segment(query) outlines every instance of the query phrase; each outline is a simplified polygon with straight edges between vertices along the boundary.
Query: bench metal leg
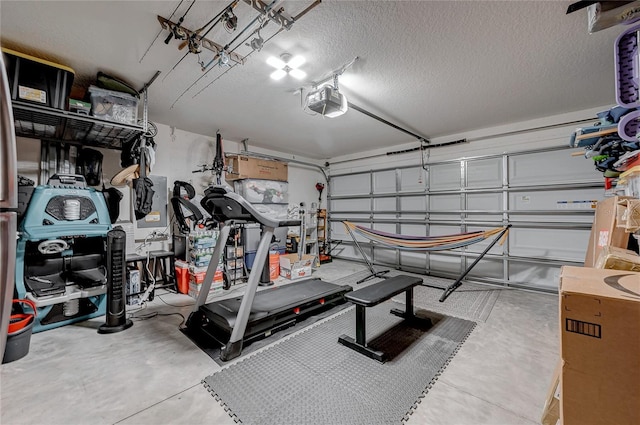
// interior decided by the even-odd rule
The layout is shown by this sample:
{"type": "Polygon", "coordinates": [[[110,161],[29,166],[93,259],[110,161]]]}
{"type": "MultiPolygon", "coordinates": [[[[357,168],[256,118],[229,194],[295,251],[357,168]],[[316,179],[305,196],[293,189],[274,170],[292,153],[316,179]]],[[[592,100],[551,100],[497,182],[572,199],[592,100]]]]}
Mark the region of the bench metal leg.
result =
{"type": "Polygon", "coordinates": [[[381,362],[385,362],[385,354],[382,352],[374,350],[367,346],[366,341],[366,310],[364,306],[356,305],[356,340],[344,334],[339,337],[338,342],[366,356],[381,362]]]}
{"type": "Polygon", "coordinates": [[[413,286],[405,291],[405,296],[406,300],[405,305],[405,311],[400,310],[395,308],[390,310],[390,313],[397,316],[410,320],[417,318],[414,313],[413,298],[413,286]]]}
{"type": "Polygon", "coordinates": [[[356,342],[362,346],[366,346],[366,311],[364,306],[358,305],[356,307],[356,342]]]}

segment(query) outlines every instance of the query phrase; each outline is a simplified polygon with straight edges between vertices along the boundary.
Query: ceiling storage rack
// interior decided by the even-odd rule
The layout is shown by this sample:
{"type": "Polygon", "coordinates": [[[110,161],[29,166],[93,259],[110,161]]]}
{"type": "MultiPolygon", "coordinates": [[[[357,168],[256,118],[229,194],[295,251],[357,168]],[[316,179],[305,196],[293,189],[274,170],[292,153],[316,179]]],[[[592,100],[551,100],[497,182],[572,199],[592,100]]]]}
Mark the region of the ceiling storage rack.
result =
{"type": "Polygon", "coordinates": [[[16,136],[46,140],[79,143],[83,145],[113,149],[121,149],[123,144],[131,140],[144,132],[144,125],[140,126],[105,120],[98,118],[73,112],[17,101],[12,101],[16,136]]]}

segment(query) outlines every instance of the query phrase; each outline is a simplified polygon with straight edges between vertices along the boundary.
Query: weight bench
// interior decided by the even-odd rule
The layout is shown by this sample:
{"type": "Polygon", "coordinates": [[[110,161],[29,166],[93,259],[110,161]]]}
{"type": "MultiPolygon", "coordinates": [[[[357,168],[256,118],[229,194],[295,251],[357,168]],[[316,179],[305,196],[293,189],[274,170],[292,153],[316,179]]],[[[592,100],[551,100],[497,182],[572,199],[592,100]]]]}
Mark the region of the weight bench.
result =
{"type": "Polygon", "coordinates": [[[338,342],[358,352],[376,360],[382,362],[386,362],[385,353],[373,349],[367,346],[366,339],[366,307],[373,307],[385,301],[402,292],[406,293],[406,303],[405,312],[398,309],[391,309],[390,313],[403,318],[409,321],[431,324],[431,320],[427,318],[420,318],[415,315],[413,309],[413,288],[418,285],[422,284],[423,279],[417,277],[405,275],[398,275],[400,276],[391,277],[384,280],[358,290],[345,294],[344,298],[356,305],[356,340],[344,334],[339,337],[338,342]]]}

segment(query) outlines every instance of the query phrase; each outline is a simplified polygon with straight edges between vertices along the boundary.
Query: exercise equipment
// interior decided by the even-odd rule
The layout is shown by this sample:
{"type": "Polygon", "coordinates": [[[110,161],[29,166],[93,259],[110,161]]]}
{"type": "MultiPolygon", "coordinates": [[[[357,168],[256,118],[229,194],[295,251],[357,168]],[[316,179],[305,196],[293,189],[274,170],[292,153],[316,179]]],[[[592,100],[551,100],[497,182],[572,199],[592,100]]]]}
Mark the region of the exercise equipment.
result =
{"type": "Polygon", "coordinates": [[[35,304],[37,311],[33,332],[46,330],[105,314],[106,306],[106,289],[107,275],[105,257],[106,236],[111,227],[111,221],[103,194],[86,186],[84,177],[77,175],[55,175],[49,178],[48,185],[36,186],[19,228],[20,236],[18,242],[15,274],[17,298],[30,300],[35,304]]]}
{"type": "MultiPolygon", "coordinates": [[[[453,249],[463,247],[477,243],[494,236],[493,240],[466,270],[459,276],[455,282],[447,287],[439,300],[441,302],[445,301],[447,297],[461,285],[462,281],[471,270],[488,252],[499,240],[501,245],[506,238],[509,229],[512,225],[508,224],[502,228],[498,228],[485,231],[468,232],[459,234],[423,237],[403,235],[384,232],[351,223],[347,221],[342,221],[346,229],[353,240],[356,247],[365,261],[371,273],[356,283],[358,284],[374,277],[387,278],[383,275],[390,270],[376,271],[361,247],[354,233],[358,234],[376,243],[389,248],[413,251],[437,251],[453,249]]],[[[439,286],[434,288],[441,289],[439,286]]]]}
{"type": "Polygon", "coordinates": [[[196,339],[203,337],[212,339],[223,344],[220,355],[220,360],[227,361],[240,355],[245,341],[267,335],[276,330],[292,325],[311,314],[344,301],[344,294],[353,289],[348,285],[340,286],[317,279],[304,280],[281,286],[273,286],[257,292],[263,268],[268,257],[269,249],[275,228],[301,225],[299,220],[275,220],[260,213],[242,197],[221,186],[212,186],[206,190],[201,204],[214,219],[220,223],[220,234],[211,259],[198,297],[186,324],[188,333],[196,339]],[[207,298],[218,265],[231,229],[235,224],[258,223],[262,226],[262,234],[244,295],[233,299],[206,303],[207,298]]]}
{"type": "Polygon", "coordinates": [[[345,295],[345,299],[356,305],[356,339],[344,334],[339,337],[338,342],[366,356],[383,363],[387,360],[385,353],[374,349],[366,344],[366,313],[365,308],[375,306],[387,300],[400,293],[405,292],[405,312],[398,309],[391,309],[389,313],[403,318],[412,325],[419,324],[425,327],[431,327],[432,323],[430,318],[419,318],[414,314],[413,295],[413,288],[423,283],[423,279],[418,277],[406,275],[399,275],[373,284],[349,293],[345,295]]]}

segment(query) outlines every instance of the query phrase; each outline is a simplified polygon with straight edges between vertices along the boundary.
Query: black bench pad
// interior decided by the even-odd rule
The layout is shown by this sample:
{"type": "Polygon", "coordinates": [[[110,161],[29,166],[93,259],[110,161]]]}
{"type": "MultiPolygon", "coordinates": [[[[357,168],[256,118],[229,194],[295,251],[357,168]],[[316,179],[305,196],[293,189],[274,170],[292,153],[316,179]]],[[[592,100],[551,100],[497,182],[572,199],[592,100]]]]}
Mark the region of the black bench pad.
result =
{"type": "Polygon", "coordinates": [[[384,280],[366,287],[351,292],[344,295],[345,299],[357,305],[361,305],[365,307],[372,307],[396,295],[422,283],[423,279],[418,277],[405,275],[399,275],[384,280]]]}

